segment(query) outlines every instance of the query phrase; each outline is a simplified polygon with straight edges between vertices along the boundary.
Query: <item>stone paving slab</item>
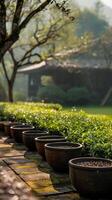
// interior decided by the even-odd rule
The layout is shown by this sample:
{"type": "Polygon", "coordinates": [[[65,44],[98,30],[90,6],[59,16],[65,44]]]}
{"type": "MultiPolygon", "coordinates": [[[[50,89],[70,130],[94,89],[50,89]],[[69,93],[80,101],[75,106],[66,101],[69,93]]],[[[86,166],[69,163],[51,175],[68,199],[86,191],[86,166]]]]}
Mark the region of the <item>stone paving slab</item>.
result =
{"type": "Polygon", "coordinates": [[[68,193],[65,194],[53,195],[46,197],[46,200],[82,200],[84,199],[80,199],[79,195],[77,193],[71,192],[70,193],[66,194],[68,193]]]}
{"type": "Polygon", "coordinates": [[[25,146],[23,144],[13,143],[11,144],[13,144],[12,147],[17,150],[20,150],[23,151],[21,150],[26,151],[27,150],[25,146]]]}
{"type": "Polygon", "coordinates": [[[62,185],[66,184],[70,184],[70,179],[69,181],[68,176],[63,176],[65,175],[61,176],[57,174],[52,174],[46,173],[41,171],[41,172],[33,174],[29,175],[31,174],[23,175],[21,175],[21,178],[25,180],[25,182],[30,181],[44,181],[45,179],[45,181],[50,179],[53,183],[58,184],[64,184],[62,185]]]}
{"type": "Polygon", "coordinates": [[[3,159],[7,164],[7,165],[18,164],[19,163],[20,164],[32,162],[32,160],[29,160],[27,159],[23,156],[19,156],[17,157],[11,157],[3,159]]]}
{"type": "Polygon", "coordinates": [[[17,174],[20,176],[22,175],[26,175],[29,174],[27,175],[32,174],[39,173],[40,171],[39,170],[35,168],[31,168],[27,169],[17,168],[16,170],[12,168],[12,165],[11,167],[16,173],[17,174]]]}
{"type": "Polygon", "coordinates": [[[22,169],[25,170],[23,169],[35,168],[33,167],[37,168],[36,163],[27,161],[26,163],[11,164],[11,168],[16,170],[17,169],[22,169]]]}
{"type": "Polygon", "coordinates": [[[49,180],[50,178],[50,174],[42,172],[38,173],[32,174],[22,175],[21,174],[21,178],[24,180],[26,181],[24,182],[33,181],[38,181],[36,180],[40,181],[44,180],[43,181],[45,180],[49,180]]]}
{"type": "MultiPolygon", "coordinates": [[[[0,200],[46,200],[46,199],[38,197],[32,197],[31,195],[29,196],[30,195],[26,196],[26,195],[18,197],[18,195],[17,195],[3,194],[1,195],[0,196],[0,200]]],[[[53,200],[53,199],[52,198],[52,200],[53,200]]]]}
{"type": "Polygon", "coordinates": [[[0,158],[9,157],[17,156],[21,156],[24,155],[25,151],[23,148],[18,150],[17,150],[11,147],[14,145],[10,144],[4,143],[4,139],[2,140],[1,138],[0,143],[0,158]]]}
{"type": "Polygon", "coordinates": [[[71,187],[70,182],[68,176],[68,175],[63,174],[65,175],[56,174],[52,172],[52,174],[46,173],[41,171],[41,169],[35,164],[37,163],[29,162],[31,163],[13,164],[9,166],[18,174],[32,189],[33,190],[37,193],[43,195],[55,194],[60,193],[72,191],[74,190],[71,187]]]}
{"type": "Polygon", "coordinates": [[[9,157],[17,156],[21,156],[24,155],[24,152],[22,151],[23,152],[11,149],[4,149],[6,148],[2,149],[0,147],[0,158],[9,157]]]}
{"type": "Polygon", "coordinates": [[[53,184],[59,184],[59,182],[52,183],[51,179],[49,177],[45,179],[42,179],[38,180],[40,179],[36,180],[29,180],[26,182],[30,187],[34,189],[37,188],[39,189],[51,186],[54,188],[53,184]]]}
{"type": "Polygon", "coordinates": [[[4,162],[0,160],[0,172],[6,170],[6,171],[10,171],[10,169],[6,164],[5,162],[4,164],[4,162]]]}
{"type": "Polygon", "coordinates": [[[56,186],[61,187],[65,185],[67,184],[65,183],[66,184],[61,184],[60,186],[60,181],[59,180],[55,180],[54,182],[54,180],[52,181],[50,177],[51,176],[46,176],[45,178],[45,174],[43,179],[41,178],[43,177],[40,172],[39,175],[36,180],[35,178],[32,180],[28,180],[25,182],[29,185],[30,185],[31,188],[39,188],[51,186],[55,187],[56,186]]]}
{"type": "Polygon", "coordinates": [[[52,185],[45,187],[40,187],[38,186],[37,188],[33,188],[33,192],[34,191],[38,194],[36,195],[40,195],[44,196],[42,195],[46,196],[53,195],[57,195],[65,193],[68,193],[74,190],[70,187],[72,186],[67,187],[69,186],[59,186],[55,187],[52,185]]]}
{"type": "Polygon", "coordinates": [[[6,144],[0,143],[0,148],[1,150],[5,148],[6,149],[11,149],[12,146],[10,144],[6,144]]]}
{"type": "MultiPolygon", "coordinates": [[[[1,168],[0,166],[0,200],[17,200],[15,199],[22,200],[27,200],[32,198],[32,200],[36,200],[37,199],[33,194],[31,191],[31,188],[27,186],[28,185],[24,182],[17,176],[15,174],[8,166],[5,166],[5,168],[1,168]]],[[[0,163],[1,165],[3,164],[1,163],[0,163]]]]}

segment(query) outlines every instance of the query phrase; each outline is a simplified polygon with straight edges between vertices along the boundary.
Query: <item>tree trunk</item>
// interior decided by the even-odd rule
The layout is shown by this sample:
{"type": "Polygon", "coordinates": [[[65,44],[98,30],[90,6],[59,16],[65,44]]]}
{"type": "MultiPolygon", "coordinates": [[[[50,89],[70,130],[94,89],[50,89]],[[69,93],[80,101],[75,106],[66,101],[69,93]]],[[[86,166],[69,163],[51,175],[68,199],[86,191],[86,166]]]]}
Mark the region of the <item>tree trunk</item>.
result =
{"type": "Polygon", "coordinates": [[[103,106],[106,104],[112,94],[112,87],[110,87],[102,101],[101,104],[103,106]]]}
{"type": "Polygon", "coordinates": [[[10,82],[8,82],[8,100],[9,102],[13,102],[13,84],[10,82]]]}

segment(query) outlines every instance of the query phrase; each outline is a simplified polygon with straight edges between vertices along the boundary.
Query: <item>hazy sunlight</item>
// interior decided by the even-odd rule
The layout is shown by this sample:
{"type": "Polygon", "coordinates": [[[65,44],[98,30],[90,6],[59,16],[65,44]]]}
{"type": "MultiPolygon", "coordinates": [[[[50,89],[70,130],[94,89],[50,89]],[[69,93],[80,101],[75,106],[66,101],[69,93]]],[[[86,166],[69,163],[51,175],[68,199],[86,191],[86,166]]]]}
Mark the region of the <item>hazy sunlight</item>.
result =
{"type": "Polygon", "coordinates": [[[104,4],[112,8],[112,0],[101,0],[104,4]]]}

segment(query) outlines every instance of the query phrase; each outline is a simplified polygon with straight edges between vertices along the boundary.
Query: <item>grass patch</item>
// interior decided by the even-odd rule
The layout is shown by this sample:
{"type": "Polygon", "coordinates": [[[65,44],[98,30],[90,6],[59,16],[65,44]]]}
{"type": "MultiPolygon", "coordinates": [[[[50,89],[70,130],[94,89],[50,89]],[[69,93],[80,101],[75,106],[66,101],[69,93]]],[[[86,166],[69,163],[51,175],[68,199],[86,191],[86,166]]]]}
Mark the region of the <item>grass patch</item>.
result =
{"type": "Polygon", "coordinates": [[[104,115],[111,115],[112,117],[112,107],[111,106],[109,107],[95,106],[86,106],[88,107],[81,106],[79,107],[75,106],[77,107],[67,108],[66,106],[65,110],[69,110],[76,109],[78,111],[82,110],[86,112],[87,113],[91,114],[104,115]]]}

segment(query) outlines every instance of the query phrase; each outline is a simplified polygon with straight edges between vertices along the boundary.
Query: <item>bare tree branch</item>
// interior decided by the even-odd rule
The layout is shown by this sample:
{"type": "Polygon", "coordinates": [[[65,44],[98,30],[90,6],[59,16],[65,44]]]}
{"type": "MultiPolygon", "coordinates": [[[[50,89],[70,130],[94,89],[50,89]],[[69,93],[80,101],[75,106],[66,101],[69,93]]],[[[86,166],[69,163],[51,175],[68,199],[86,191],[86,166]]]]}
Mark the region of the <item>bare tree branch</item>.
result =
{"type": "Polygon", "coordinates": [[[6,66],[4,60],[4,56],[1,61],[1,63],[3,67],[4,73],[8,83],[9,83],[10,79],[9,81],[8,73],[6,69],[6,66]]]}
{"type": "Polygon", "coordinates": [[[18,32],[16,33],[17,32],[13,32],[13,34],[8,37],[4,42],[0,44],[0,62],[1,60],[4,55],[10,48],[19,38],[19,36],[18,32]]]}
{"type": "Polygon", "coordinates": [[[40,12],[45,8],[47,7],[45,6],[48,6],[51,1],[52,3],[52,0],[46,0],[45,2],[41,4],[38,8],[32,11],[25,19],[26,20],[22,20],[24,21],[20,24],[19,29],[20,30],[21,30],[26,27],[26,26],[28,23],[33,17],[35,15],[40,12]]]}
{"type": "MultiPolygon", "coordinates": [[[[12,33],[3,43],[3,45],[1,42],[0,47],[1,51],[0,52],[0,61],[1,59],[10,47],[19,39],[19,35],[22,29],[26,27],[26,26],[33,17],[35,15],[39,12],[43,10],[48,4],[49,6],[49,3],[53,0],[46,0],[45,2],[41,4],[38,8],[32,11],[23,21],[18,27],[16,25],[16,28],[12,33]]],[[[21,13],[20,9],[19,11],[19,15],[21,13]]],[[[19,20],[21,19],[17,19],[17,20],[19,24],[19,20]]],[[[17,11],[16,12],[17,14],[17,11]]]]}
{"type": "Polygon", "coordinates": [[[18,30],[20,20],[21,18],[21,14],[23,6],[24,0],[17,0],[16,9],[15,11],[13,20],[12,25],[12,32],[16,30],[17,28],[18,30]]]}
{"type": "Polygon", "coordinates": [[[3,1],[0,1],[0,43],[2,43],[6,38],[6,13],[5,0],[1,0],[3,1]]]}
{"type": "MultiPolygon", "coordinates": [[[[23,0],[8,0],[8,3],[3,0],[2,2],[7,4],[3,4],[0,2],[0,6],[2,4],[2,6],[4,14],[3,16],[0,15],[3,21],[1,22],[0,23],[0,27],[4,21],[6,25],[6,9],[3,5],[7,5],[12,8],[9,8],[9,15],[12,14],[12,15],[9,21],[12,22],[12,26],[9,29],[6,38],[6,27],[4,27],[4,41],[2,44],[0,41],[0,61],[2,58],[2,64],[6,79],[7,79],[8,87],[9,100],[13,102],[13,88],[18,68],[29,65],[38,64],[43,61],[43,58],[45,60],[50,57],[52,57],[55,51],[55,44],[54,37],[55,39],[58,35],[59,36],[57,32],[58,31],[65,25],[62,19],[62,15],[57,16],[53,18],[53,17],[49,16],[48,20],[49,21],[45,20],[45,14],[43,14],[42,18],[38,17],[37,25],[34,33],[32,30],[32,35],[31,39],[28,43],[26,46],[26,44],[18,46],[18,47],[14,45],[12,48],[12,46],[19,38],[22,29],[24,29],[34,16],[44,10],[50,3],[53,3],[60,6],[57,7],[62,11],[65,11],[65,2],[68,0],[63,0],[64,2],[64,3],[56,4],[55,0],[43,0],[39,2],[39,0],[36,3],[36,0],[29,5],[30,1],[30,0],[27,1],[23,0]],[[6,64],[3,58],[4,54],[8,51],[11,58],[13,67],[12,68],[12,72],[10,76],[8,76],[8,71],[6,68],[6,64]],[[20,51],[20,46],[23,51],[19,56],[18,52],[18,48],[20,51]],[[32,5],[34,6],[30,11],[30,8],[32,5]],[[43,54],[43,49],[45,49],[45,54],[43,54]],[[13,9],[13,5],[14,7],[16,9],[13,9]],[[44,22],[42,23],[40,25],[40,22],[44,22]],[[45,47],[48,46],[48,49],[45,47]],[[53,39],[52,41],[51,43],[51,39],[53,39]],[[38,52],[38,48],[40,49],[38,52]],[[15,53],[16,51],[17,49],[17,53],[15,53]],[[45,55],[44,57],[42,56],[45,55]]],[[[0,38],[1,36],[1,31],[0,33],[0,38]]]]}
{"type": "Polygon", "coordinates": [[[43,60],[41,55],[38,53],[34,53],[33,55],[29,54],[29,55],[23,58],[21,59],[23,60],[18,61],[17,68],[21,67],[22,65],[22,67],[28,65],[32,64],[30,65],[35,64],[37,64],[41,62],[43,60]],[[36,58],[36,61],[32,61],[30,60],[34,57],[40,58],[39,59],[38,61],[36,58]]]}
{"type": "Polygon", "coordinates": [[[9,53],[11,57],[14,64],[15,66],[17,63],[14,53],[14,50],[11,48],[9,51],[9,53]]]}
{"type": "MultiPolygon", "coordinates": [[[[32,62],[31,63],[31,59],[37,56],[40,60],[41,62],[42,60],[42,58],[40,54],[38,52],[37,54],[36,48],[40,47],[41,45],[46,44],[49,40],[57,37],[58,35],[58,33],[57,32],[62,29],[67,23],[66,24],[64,23],[63,23],[59,25],[58,24],[60,23],[60,19],[58,20],[52,24],[51,25],[48,30],[48,31],[45,36],[45,37],[40,40],[38,36],[37,37],[38,30],[37,26],[33,36],[34,37],[36,41],[35,45],[34,45],[28,50],[26,52],[23,56],[18,62],[19,67],[20,66],[23,66],[24,64],[24,66],[30,63],[30,64],[34,64],[34,62],[32,62]],[[32,51],[36,51],[36,53],[34,52],[32,51]]],[[[52,45],[53,47],[52,52],[53,50],[52,55],[50,52],[50,57],[53,56],[54,52],[53,49],[55,49],[53,45],[52,45]]],[[[39,63],[38,62],[38,61],[39,60],[35,61],[35,63],[39,63]]]]}

